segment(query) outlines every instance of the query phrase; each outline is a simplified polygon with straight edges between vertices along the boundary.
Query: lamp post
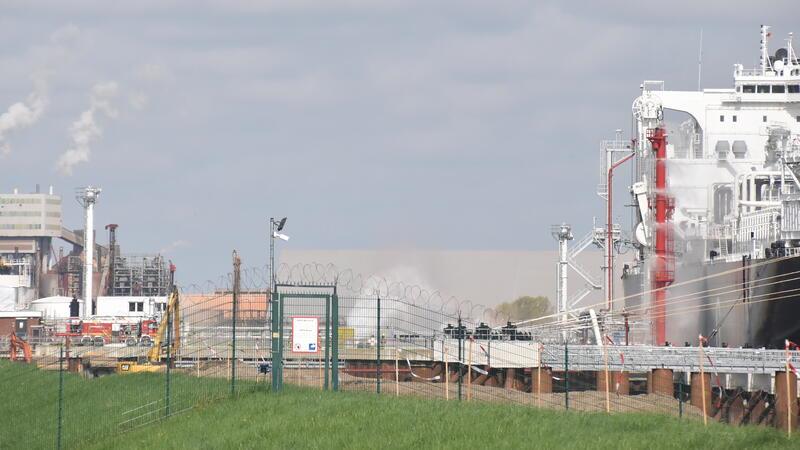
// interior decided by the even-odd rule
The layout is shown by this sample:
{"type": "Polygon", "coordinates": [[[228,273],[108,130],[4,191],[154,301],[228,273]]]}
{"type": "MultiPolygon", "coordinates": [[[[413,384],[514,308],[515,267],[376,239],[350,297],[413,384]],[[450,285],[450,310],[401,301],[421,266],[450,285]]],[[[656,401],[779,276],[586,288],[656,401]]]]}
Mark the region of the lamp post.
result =
{"type": "Polygon", "coordinates": [[[272,216],[270,219],[270,296],[274,292],[275,286],[275,272],[274,268],[275,258],[275,238],[287,241],[289,240],[289,236],[280,233],[284,228],[287,218],[285,217],[279,220],[275,220],[272,216]]]}
{"type": "MultiPolygon", "coordinates": [[[[268,326],[271,331],[271,344],[273,359],[273,363],[276,363],[275,354],[282,354],[282,335],[281,330],[283,325],[279,320],[281,308],[278,303],[279,299],[275,294],[275,272],[274,268],[275,260],[275,237],[288,242],[289,237],[280,233],[285,225],[287,219],[285,217],[277,221],[271,217],[270,222],[270,282],[267,312],[265,317],[268,321],[268,326]],[[272,315],[272,321],[268,320],[270,310],[272,315]]],[[[277,366],[273,368],[273,389],[278,389],[278,380],[282,380],[282,368],[277,366]]]]}

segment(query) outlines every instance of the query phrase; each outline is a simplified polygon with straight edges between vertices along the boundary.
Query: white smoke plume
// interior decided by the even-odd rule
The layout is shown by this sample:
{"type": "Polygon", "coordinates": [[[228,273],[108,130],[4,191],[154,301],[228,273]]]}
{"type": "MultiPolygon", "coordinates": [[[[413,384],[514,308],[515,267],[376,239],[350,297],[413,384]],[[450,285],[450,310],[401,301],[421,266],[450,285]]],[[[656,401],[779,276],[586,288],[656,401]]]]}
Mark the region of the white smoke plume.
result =
{"type": "Polygon", "coordinates": [[[184,240],[177,240],[170,243],[164,247],[159,250],[159,254],[164,255],[171,254],[175,250],[179,248],[189,246],[191,242],[184,240]]]}
{"type": "Polygon", "coordinates": [[[80,29],[71,23],[56,30],[51,34],[49,42],[43,46],[37,47],[40,58],[40,68],[33,74],[34,89],[24,101],[17,102],[8,107],[6,111],[0,115],[0,158],[9,155],[11,148],[7,140],[8,136],[15,131],[32,126],[42,118],[49,104],[48,89],[48,79],[54,72],[54,66],[61,62],[71,54],[74,46],[81,33],[80,29]]]}
{"type": "Polygon", "coordinates": [[[6,112],[0,115],[0,157],[7,156],[10,152],[10,146],[6,139],[8,135],[16,130],[32,126],[41,118],[44,113],[48,103],[47,90],[47,84],[44,77],[35,77],[34,84],[34,90],[25,101],[17,102],[11,105],[6,112]]]}
{"type": "Polygon", "coordinates": [[[72,143],[66,152],[62,154],[57,163],[57,168],[62,174],[71,175],[74,167],[80,163],[89,161],[91,150],[91,144],[99,139],[102,135],[102,130],[97,122],[101,114],[113,119],[117,117],[117,113],[112,104],[119,91],[119,86],[115,81],[94,84],[92,90],[89,109],[81,113],[80,117],[69,127],[69,132],[72,143]]]}

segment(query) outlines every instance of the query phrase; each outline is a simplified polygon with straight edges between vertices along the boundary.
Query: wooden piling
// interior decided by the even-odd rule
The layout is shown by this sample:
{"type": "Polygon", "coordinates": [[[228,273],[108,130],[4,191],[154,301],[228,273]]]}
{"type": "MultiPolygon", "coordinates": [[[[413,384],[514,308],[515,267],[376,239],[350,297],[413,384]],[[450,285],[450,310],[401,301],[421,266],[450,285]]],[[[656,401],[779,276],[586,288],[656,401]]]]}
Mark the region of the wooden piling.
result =
{"type": "Polygon", "coordinates": [[[797,428],[798,418],[797,391],[797,379],[796,375],[790,371],[777,372],[775,375],[776,414],[775,418],[777,427],[786,431],[790,436],[793,430],[797,428]]]}
{"type": "Polygon", "coordinates": [[[674,391],[673,384],[673,371],[670,369],[653,369],[648,375],[648,394],[658,394],[672,396],[674,391]]]}
{"type": "Polygon", "coordinates": [[[704,417],[704,423],[707,423],[708,412],[710,411],[712,399],[711,398],[711,376],[703,371],[699,373],[692,373],[690,379],[690,400],[692,405],[702,410],[704,417]]]}

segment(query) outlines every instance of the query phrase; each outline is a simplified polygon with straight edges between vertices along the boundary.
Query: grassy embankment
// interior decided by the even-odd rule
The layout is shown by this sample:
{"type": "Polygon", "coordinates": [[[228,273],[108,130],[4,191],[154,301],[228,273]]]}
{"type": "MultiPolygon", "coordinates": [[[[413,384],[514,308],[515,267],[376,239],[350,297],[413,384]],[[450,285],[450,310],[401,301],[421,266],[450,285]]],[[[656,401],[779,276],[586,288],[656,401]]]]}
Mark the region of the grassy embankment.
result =
{"type": "MultiPolygon", "coordinates": [[[[227,382],[176,376],[174,387],[185,405],[193,402],[198,405],[186,413],[123,433],[118,432],[119,410],[144,404],[143,394],[155,399],[162,396],[163,374],[139,374],[86,380],[73,376],[67,377],[64,435],[67,448],[451,448],[630,448],[719,449],[800,448],[800,439],[788,440],[784,434],[769,428],[744,427],[738,428],[717,424],[704,428],[700,422],[653,415],[572,413],[541,410],[516,405],[448,402],[410,398],[379,397],[368,393],[329,393],[289,387],[279,395],[262,392],[249,393],[234,399],[202,401],[211,397],[225,397],[227,382]]],[[[58,374],[0,363],[0,444],[0,448],[52,448],[55,444],[58,374]]]]}

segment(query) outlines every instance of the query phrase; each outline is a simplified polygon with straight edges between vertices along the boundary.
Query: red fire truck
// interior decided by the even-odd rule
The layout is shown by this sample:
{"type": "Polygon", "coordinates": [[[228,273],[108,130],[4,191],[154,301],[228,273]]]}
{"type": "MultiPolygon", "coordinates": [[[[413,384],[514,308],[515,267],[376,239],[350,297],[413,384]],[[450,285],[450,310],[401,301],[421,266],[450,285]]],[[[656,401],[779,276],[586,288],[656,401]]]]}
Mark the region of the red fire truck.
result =
{"type": "Polygon", "coordinates": [[[158,321],[153,318],[144,319],[111,317],[92,317],[86,320],[75,318],[68,319],[64,322],[57,324],[54,335],[58,337],[68,337],[72,345],[99,346],[115,343],[124,343],[129,346],[143,345],[148,346],[152,345],[153,339],[158,330],[158,321]]]}

